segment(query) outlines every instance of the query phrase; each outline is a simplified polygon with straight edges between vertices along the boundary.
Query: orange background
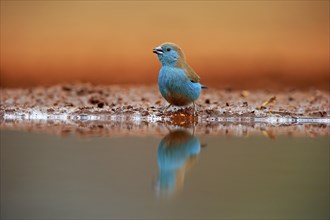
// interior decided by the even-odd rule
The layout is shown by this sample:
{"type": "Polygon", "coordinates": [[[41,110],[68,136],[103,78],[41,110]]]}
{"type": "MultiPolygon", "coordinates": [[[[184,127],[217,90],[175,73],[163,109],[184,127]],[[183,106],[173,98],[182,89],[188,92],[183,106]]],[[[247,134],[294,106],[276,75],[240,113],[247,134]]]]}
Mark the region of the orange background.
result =
{"type": "Polygon", "coordinates": [[[315,87],[321,89],[329,89],[329,1],[227,1],[179,2],[165,1],[161,2],[143,1],[139,2],[131,1],[118,2],[112,1],[1,1],[1,87],[27,87],[39,85],[49,85],[62,82],[81,81],[102,84],[147,84],[156,83],[160,64],[152,52],[152,48],[166,41],[177,43],[183,48],[189,63],[201,77],[202,83],[211,86],[224,87],[229,86],[240,89],[297,87],[302,88],[315,87]]]}

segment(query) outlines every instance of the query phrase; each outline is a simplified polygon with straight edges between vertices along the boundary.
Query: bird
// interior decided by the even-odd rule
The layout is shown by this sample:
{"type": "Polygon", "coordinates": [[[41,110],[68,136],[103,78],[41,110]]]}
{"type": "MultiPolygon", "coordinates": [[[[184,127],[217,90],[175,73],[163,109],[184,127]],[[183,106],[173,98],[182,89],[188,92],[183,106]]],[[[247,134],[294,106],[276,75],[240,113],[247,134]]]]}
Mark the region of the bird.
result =
{"type": "Polygon", "coordinates": [[[195,115],[195,102],[199,97],[202,89],[207,88],[207,86],[200,84],[200,78],[196,72],[189,66],[187,62],[184,54],[181,48],[177,45],[170,42],[166,42],[153,49],[153,53],[156,53],[158,58],[162,65],[158,77],[158,83],[159,89],[161,94],[169,104],[164,110],[164,112],[173,105],[176,106],[186,106],[192,103],[193,107],[193,111],[195,115]]]}
{"type": "Polygon", "coordinates": [[[196,137],[185,129],[180,128],[169,132],[160,142],[158,146],[157,159],[159,171],[157,188],[162,192],[171,193],[176,191],[183,187],[185,174],[192,166],[196,162],[199,155],[203,147],[198,137],[196,137]]]}

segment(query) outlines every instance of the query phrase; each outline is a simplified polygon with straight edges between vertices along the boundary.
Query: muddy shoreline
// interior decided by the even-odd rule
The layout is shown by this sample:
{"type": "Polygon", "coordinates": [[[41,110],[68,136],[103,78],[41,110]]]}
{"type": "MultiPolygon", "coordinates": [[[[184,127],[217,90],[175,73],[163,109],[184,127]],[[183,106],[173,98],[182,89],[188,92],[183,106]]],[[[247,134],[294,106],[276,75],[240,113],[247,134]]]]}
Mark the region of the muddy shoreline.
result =
{"type": "Polygon", "coordinates": [[[167,126],[196,127],[197,133],[204,134],[233,135],[243,136],[247,134],[278,134],[307,136],[329,135],[330,121],[330,96],[327,92],[316,90],[303,91],[289,90],[280,92],[262,91],[233,91],[229,89],[224,90],[211,88],[204,90],[197,104],[197,115],[192,115],[192,107],[179,108],[175,107],[164,113],[163,110],[167,103],[160,95],[157,86],[98,86],[78,83],[80,84],[67,84],[48,87],[39,87],[31,89],[1,89],[0,121],[2,129],[32,130],[37,131],[45,129],[51,133],[60,134],[70,133],[86,135],[96,135],[105,134],[112,136],[128,133],[140,133],[144,135],[153,134],[151,135],[167,133],[167,126]]]}

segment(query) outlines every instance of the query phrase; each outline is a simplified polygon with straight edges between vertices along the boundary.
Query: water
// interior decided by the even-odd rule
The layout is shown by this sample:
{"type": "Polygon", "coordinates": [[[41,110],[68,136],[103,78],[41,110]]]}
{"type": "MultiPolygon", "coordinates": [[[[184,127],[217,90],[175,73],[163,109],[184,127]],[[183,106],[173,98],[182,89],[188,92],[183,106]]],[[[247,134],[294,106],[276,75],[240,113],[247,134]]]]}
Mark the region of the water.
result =
{"type": "Polygon", "coordinates": [[[163,135],[138,136],[134,135],[113,137],[103,136],[81,138],[74,134],[63,137],[50,134],[3,129],[1,133],[1,219],[98,219],[102,218],[185,219],[329,219],[329,136],[301,137],[278,136],[274,139],[259,135],[244,137],[217,135],[192,135],[191,129],[176,128],[163,135]]]}

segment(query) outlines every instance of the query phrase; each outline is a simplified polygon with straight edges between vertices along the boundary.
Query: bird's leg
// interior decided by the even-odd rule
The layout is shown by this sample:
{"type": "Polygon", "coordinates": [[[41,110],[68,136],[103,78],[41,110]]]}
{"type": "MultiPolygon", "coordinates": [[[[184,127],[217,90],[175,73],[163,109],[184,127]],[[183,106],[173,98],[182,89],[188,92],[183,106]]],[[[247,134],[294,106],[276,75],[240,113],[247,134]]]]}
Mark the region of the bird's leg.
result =
{"type": "Polygon", "coordinates": [[[163,110],[164,114],[167,110],[169,108],[173,105],[171,104],[170,104],[163,110]]]}
{"type": "Polygon", "coordinates": [[[168,125],[167,125],[165,121],[165,123],[166,130],[167,128],[170,134],[172,131],[168,125]]]}
{"type": "Polygon", "coordinates": [[[196,111],[195,110],[196,106],[195,108],[195,102],[193,102],[193,116],[195,116],[196,111]]]}

